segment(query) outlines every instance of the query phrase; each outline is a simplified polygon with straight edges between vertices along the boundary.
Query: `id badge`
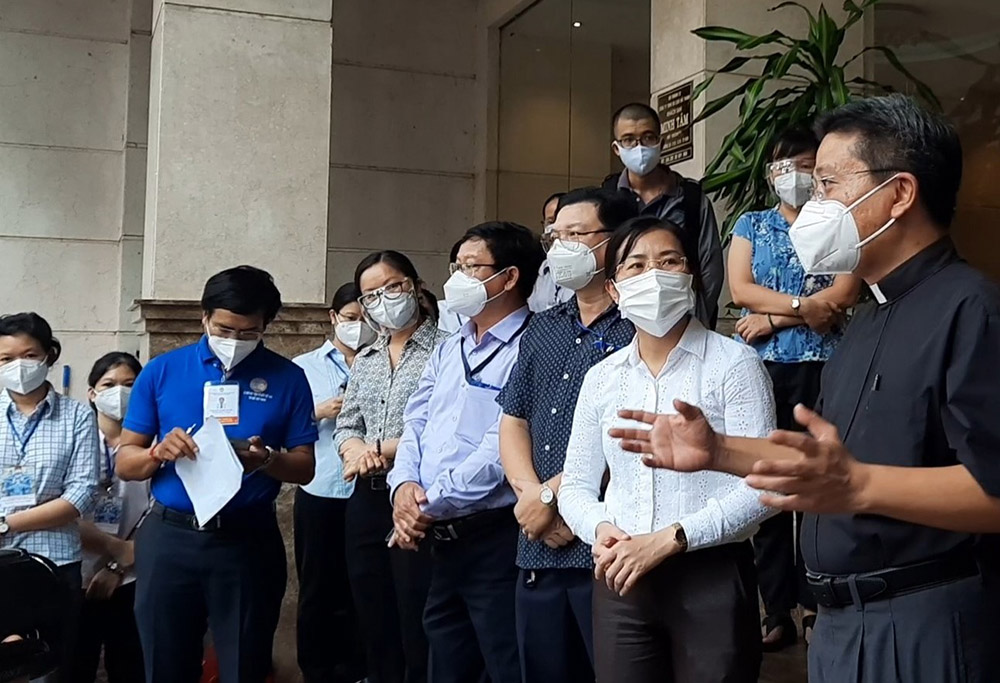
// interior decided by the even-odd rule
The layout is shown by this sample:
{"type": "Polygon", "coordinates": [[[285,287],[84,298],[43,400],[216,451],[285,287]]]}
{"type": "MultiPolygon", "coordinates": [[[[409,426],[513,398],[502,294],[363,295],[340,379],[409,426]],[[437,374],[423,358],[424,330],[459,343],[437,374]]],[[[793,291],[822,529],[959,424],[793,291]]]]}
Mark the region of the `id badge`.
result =
{"type": "Polygon", "coordinates": [[[203,405],[204,419],[215,418],[223,425],[239,425],[239,410],[240,388],[239,383],[231,382],[218,384],[206,384],[204,388],[204,400],[203,405]]]}
{"type": "Polygon", "coordinates": [[[35,479],[33,469],[18,466],[6,469],[0,475],[0,509],[10,510],[34,507],[37,502],[35,487],[35,479]]]}
{"type": "Polygon", "coordinates": [[[123,509],[123,499],[109,491],[98,498],[94,513],[94,522],[98,529],[106,533],[116,536],[119,532],[123,509]]]}

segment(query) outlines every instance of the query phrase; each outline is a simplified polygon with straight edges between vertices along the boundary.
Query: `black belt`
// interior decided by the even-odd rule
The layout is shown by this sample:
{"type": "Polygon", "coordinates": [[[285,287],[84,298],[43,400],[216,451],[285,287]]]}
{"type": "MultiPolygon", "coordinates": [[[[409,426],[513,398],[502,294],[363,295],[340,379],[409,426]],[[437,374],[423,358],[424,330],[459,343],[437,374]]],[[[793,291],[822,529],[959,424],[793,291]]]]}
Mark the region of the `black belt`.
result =
{"type": "Polygon", "coordinates": [[[168,524],[204,532],[210,532],[234,528],[245,528],[257,526],[264,522],[274,519],[277,504],[273,503],[252,506],[217,515],[207,521],[205,525],[199,525],[196,515],[171,509],[158,502],[154,502],[150,513],[162,518],[168,524]]]}
{"type": "Polygon", "coordinates": [[[389,487],[387,483],[387,475],[382,474],[366,477],[362,477],[362,479],[367,479],[371,490],[374,491],[387,491],[389,487]]]}
{"type": "Polygon", "coordinates": [[[958,556],[938,559],[906,566],[844,576],[819,575],[807,571],[807,580],[810,591],[820,606],[832,608],[883,600],[911,593],[978,575],[980,571],[977,559],[970,553],[963,553],[958,556]]]}
{"type": "Polygon", "coordinates": [[[430,530],[431,536],[434,541],[440,543],[448,543],[473,536],[485,529],[495,526],[507,520],[514,521],[513,507],[506,507],[497,509],[489,510],[450,520],[439,522],[431,525],[430,530]]]}

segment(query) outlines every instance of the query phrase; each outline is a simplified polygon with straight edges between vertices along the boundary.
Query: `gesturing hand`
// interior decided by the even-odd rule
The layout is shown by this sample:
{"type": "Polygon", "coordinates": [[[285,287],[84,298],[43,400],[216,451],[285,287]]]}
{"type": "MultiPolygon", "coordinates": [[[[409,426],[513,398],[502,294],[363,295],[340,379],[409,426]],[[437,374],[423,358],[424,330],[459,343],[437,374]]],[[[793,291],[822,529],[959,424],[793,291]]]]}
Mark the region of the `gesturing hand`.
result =
{"type": "Polygon", "coordinates": [[[765,492],[761,496],[761,502],[776,509],[801,511],[823,514],[853,513],[864,509],[863,501],[869,475],[867,466],[857,461],[843,444],[835,426],[801,404],[795,407],[795,417],[809,432],[776,431],[769,438],[772,442],[798,450],[802,455],[797,458],[757,462],[746,479],[747,485],[765,492]]]}
{"type": "Polygon", "coordinates": [[[713,469],[721,449],[720,438],[711,427],[700,409],[679,400],[674,400],[673,404],[678,414],[671,415],[632,410],[619,411],[620,417],[652,425],[652,429],[613,428],[608,432],[612,438],[621,439],[621,445],[624,450],[643,454],[643,461],[647,466],[682,471],[695,471],[713,469]]]}

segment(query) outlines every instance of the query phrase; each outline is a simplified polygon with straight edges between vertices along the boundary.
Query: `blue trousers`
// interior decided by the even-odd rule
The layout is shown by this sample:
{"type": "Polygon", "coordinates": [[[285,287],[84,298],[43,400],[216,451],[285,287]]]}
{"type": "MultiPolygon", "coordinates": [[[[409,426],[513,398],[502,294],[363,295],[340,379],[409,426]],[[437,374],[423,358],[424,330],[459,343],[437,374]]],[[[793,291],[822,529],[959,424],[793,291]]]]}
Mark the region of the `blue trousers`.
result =
{"type": "Polygon", "coordinates": [[[285,549],[273,511],[248,523],[212,531],[200,531],[170,522],[152,512],[145,520],[136,535],[136,620],[142,645],[147,683],[197,683],[201,677],[204,635],[210,626],[219,665],[221,683],[263,683],[270,671],[273,641],[286,584],[285,549]]]}
{"type": "Polygon", "coordinates": [[[521,569],[516,594],[516,612],[517,636],[523,683],[593,683],[595,677],[593,667],[592,597],[594,581],[593,571],[588,569],[549,569],[527,570],[521,569]]]}

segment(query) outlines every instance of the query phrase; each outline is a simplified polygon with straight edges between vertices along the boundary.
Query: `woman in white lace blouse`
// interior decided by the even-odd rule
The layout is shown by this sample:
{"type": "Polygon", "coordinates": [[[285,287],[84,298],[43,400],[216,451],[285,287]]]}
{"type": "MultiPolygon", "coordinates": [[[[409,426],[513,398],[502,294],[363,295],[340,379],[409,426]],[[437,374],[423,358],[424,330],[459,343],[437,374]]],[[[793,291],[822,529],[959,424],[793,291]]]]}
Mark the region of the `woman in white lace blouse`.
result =
{"type": "Polygon", "coordinates": [[[596,585],[594,596],[595,666],[599,683],[757,681],[761,657],[756,577],[749,538],[769,513],[752,490],[738,477],[712,472],[682,473],[646,467],[637,455],[624,451],[607,433],[612,426],[625,426],[617,411],[628,408],[671,413],[674,398],[699,406],[718,433],[762,437],[774,429],[775,415],[770,379],[753,349],[708,330],[692,317],[697,279],[696,249],[685,249],[686,235],[671,223],[643,216],[621,226],[608,245],[606,271],[609,289],[624,316],[637,326],[634,341],[590,370],[581,389],[565,464],[558,508],[571,529],[594,548],[596,585]],[[611,473],[603,500],[601,492],[606,469],[611,473]]]}

